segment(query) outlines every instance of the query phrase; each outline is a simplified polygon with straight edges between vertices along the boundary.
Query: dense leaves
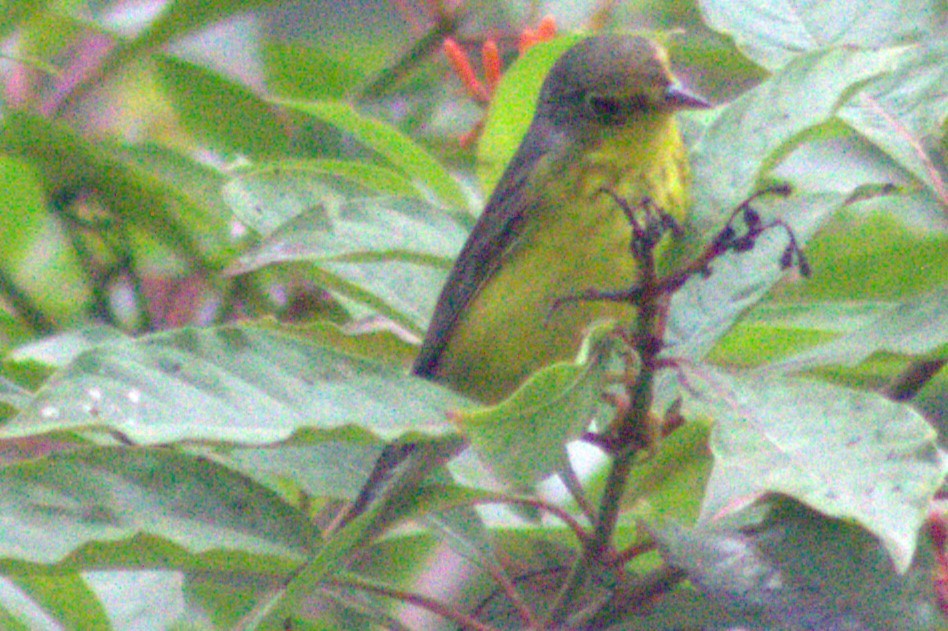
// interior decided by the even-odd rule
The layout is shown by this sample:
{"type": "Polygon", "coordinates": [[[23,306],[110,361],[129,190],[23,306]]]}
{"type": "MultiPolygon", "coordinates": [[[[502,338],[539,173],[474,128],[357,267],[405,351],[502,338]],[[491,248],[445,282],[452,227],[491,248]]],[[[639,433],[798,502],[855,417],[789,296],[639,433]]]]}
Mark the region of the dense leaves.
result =
{"type": "Polygon", "coordinates": [[[315,14],[277,2],[172,0],[144,17],[121,3],[12,2],[0,9],[0,34],[5,44],[0,152],[0,330],[5,357],[0,376],[0,628],[436,628],[446,620],[461,628],[540,628],[552,612],[574,628],[771,628],[920,629],[944,626],[931,576],[946,574],[945,552],[924,527],[948,471],[938,438],[948,419],[948,229],[946,8],[935,0],[848,2],[669,2],[630,16],[631,5],[585,14],[571,3],[547,3],[565,34],[516,55],[513,35],[534,24],[505,2],[386,6],[356,22],[340,17],[346,7],[314,4],[315,14]],[[576,360],[543,368],[508,400],[488,409],[406,372],[453,257],[528,126],[544,74],[582,29],[630,30],[632,24],[687,33],[665,36],[683,76],[710,87],[715,109],[682,117],[692,164],[694,206],[664,274],[704,252],[742,201],[774,182],[790,186],[790,196],[762,195],[729,224],[740,235],[754,220],[769,226],[748,251],[729,251],[689,278],[668,301],[656,365],[642,365],[635,334],[611,322],[592,327],[576,360]],[[471,103],[437,52],[446,35],[475,57],[485,36],[498,35],[506,69],[486,109],[471,103]],[[620,477],[612,423],[630,410],[628,382],[650,388],[644,443],[620,477]],[[415,454],[388,474],[361,515],[346,514],[387,445],[415,454]],[[808,260],[811,277],[785,262],[791,235],[808,260]],[[476,151],[458,145],[473,129],[480,133],[476,151]],[[587,575],[564,605],[562,585],[587,575]]]}

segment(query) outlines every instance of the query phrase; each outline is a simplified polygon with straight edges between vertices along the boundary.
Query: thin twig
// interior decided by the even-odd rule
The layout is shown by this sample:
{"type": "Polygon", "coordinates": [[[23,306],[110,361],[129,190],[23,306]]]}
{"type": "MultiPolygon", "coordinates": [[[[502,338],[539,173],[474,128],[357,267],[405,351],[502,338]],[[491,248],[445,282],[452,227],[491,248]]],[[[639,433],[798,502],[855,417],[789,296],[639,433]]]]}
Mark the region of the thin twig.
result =
{"type": "Polygon", "coordinates": [[[440,50],[444,39],[454,34],[460,25],[459,11],[446,11],[435,17],[436,21],[428,31],[413,46],[391,65],[384,69],[373,79],[359,90],[359,99],[375,99],[385,95],[396,84],[427,59],[440,50]]]}
{"type": "Polygon", "coordinates": [[[659,294],[649,290],[658,282],[653,248],[637,240],[649,238],[648,229],[641,226],[623,202],[614,197],[625,212],[630,216],[634,235],[631,250],[638,261],[641,272],[639,287],[643,289],[637,321],[636,333],[633,337],[642,364],[635,383],[631,385],[630,405],[627,414],[620,418],[613,433],[617,436],[619,449],[614,455],[596,518],[592,538],[583,546],[579,559],[572,567],[549,613],[549,626],[556,628],[565,622],[592,570],[612,546],[612,538],[621,507],[621,502],[633,464],[642,429],[646,427],[652,403],[652,387],[656,366],[655,359],[661,346],[654,344],[652,338],[659,311],[659,294]]]}
{"type": "Polygon", "coordinates": [[[407,603],[431,612],[456,624],[463,629],[474,631],[496,631],[496,629],[454,609],[437,600],[421,594],[382,585],[362,579],[353,575],[347,575],[346,580],[336,579],[330,579],[326,581],[326,585],[344,589],[356,589],[376,594],[407,603]]]}
{"type": "Polygon", "coordinates": [[[562,472],[562,480],[567,489],[579,508],[591,523],[594,519],[594,507],[590,504],[588,499],[585,494],[582,484],[572,466],[567,462],[565,468],[562,472]]]}

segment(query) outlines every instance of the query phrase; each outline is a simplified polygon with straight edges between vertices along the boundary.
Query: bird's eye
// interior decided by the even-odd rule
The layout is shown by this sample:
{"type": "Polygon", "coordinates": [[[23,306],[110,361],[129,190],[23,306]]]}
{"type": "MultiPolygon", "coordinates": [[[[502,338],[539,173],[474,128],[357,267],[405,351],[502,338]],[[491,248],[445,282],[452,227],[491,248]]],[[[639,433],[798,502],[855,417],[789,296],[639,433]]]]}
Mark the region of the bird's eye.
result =
{"type": "Polygon", "coordinates": [[[624,109],[621,100],[617,98],[594,93],[587,95],[586,100],[587,106],[592,114],[597,118],[606,122],[615,121],[621,118],[624,109]]]}

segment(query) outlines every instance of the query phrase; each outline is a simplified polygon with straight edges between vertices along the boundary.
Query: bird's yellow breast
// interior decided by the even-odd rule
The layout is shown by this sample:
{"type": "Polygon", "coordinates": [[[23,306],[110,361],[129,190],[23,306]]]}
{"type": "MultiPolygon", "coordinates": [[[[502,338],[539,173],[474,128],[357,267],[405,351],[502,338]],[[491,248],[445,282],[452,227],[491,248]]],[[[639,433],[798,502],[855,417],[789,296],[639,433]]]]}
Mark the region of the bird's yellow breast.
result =
{"type": "Polygon", "coordinates": [[[629,288],[637,281],[637,264],[629,250],[632,231],[627,217],[612,198],[599,192],[605,186],[635,206],[647,195],[662,209],[680,218],[684,210],[687,175],[682,144],[672,115],[665,115],[651,125],[636,124],[584,146],[572,146],[570,152],[545,156],[527,185],[540,199],[524,222],[523,231],[456,325],[439,370],[451,385],[486,402],[495,402],[510,394],[530,373],[551,362],[571,359],[577,351],[585,330],[594,321],[608,318],[631,321],[636,309],[626,304],[597,301],[568,303],[551,315],[555,300],[593,288],[609,291],[629,288]]]}

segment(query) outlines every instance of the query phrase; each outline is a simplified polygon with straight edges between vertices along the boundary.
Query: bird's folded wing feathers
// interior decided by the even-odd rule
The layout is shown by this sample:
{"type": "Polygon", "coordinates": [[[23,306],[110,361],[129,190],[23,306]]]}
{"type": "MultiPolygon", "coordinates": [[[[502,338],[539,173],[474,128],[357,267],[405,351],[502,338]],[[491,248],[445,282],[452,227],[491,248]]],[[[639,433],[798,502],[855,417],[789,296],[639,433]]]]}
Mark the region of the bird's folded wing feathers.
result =
{"type": "MultiPolygon", "coordinates": [[[[460,317],[471,303],[484,283],[501,263],[506,252],[513,246],[523,229],[524,220],[539,200],[524,198],[537,165],[547,153],[551,145],[549,136],[541,135],[542,141],[522,145],[507,168],[491,196],[485,209],[468,238],[451,271],[442,290],[423,344],[412,370],[414,374],[425,377],[436,376],[441,356],[460,317]]],[[[533,191],[533,197],[541,192],[533,191]]]]}

